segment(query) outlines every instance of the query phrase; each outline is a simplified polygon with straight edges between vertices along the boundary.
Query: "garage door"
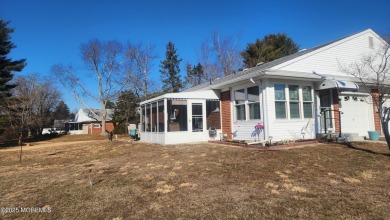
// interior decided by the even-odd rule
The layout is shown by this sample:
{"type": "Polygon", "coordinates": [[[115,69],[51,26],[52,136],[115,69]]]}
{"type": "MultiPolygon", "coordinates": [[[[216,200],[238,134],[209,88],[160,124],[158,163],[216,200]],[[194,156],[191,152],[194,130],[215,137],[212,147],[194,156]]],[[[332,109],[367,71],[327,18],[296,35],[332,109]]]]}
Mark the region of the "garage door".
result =
{"type": "Polygon", "coordinates": [[[340,109],[343,113],[341,116],[341,127],[342,133],[357,133],[361,136],[367,136],[369,130],[372,130],[371,126],[373,121],[372,110],[372,105],[367,102],[367,96],[340,96],[341,101],[340,102],[340,109]]]}

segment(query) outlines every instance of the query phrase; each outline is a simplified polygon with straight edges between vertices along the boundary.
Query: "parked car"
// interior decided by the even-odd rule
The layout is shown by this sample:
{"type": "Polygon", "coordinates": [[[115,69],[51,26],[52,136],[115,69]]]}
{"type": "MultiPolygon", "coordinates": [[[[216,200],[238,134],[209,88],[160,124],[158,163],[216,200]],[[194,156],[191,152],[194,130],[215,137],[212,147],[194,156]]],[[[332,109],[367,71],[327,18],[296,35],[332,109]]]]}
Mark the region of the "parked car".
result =
{"type": "Polygon", "coordinates": [[[42,133],[42,135],[55,134],[53,133],[60,134],[65,134],[65,132],[66,131],[55,128],[43,128],[42,133]]]}

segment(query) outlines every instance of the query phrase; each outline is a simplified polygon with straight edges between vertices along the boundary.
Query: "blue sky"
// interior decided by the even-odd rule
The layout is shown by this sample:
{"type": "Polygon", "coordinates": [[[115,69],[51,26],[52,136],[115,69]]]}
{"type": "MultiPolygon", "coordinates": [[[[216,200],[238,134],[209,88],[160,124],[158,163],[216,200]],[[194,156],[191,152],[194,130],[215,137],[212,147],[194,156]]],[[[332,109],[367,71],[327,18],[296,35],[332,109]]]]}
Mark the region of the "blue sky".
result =
{"type": "MultiPolygon", "coordinates": [[[[26,58],[28,64],[21,74],[38,73],[43,76],[50,76],[50,70],[51,66],[58,63],[80,65],[81,61],[79,50],[80,44],[94,38],[101,40],[117,40],[122,42],[143,43],[150,43],[154,45],[158,58],[154,64],[153,73],[158,80],[160,60],[164,60],[165,52],[165,47],[168,41],[172,41],[177,49],[178,54],[183,60],[181,69],[184,76],[186,62],[197,63],[196,53],[203,41],[209,38],[214,31],[238,37],[239,46],[244,50],[247,43],[254,42],[256,38],[263,38],[266,34],[283,32],[293,39],[301,48],[310,48],[370,28],[376,31],[379,35],[390,34],[390,2],[383,0],[359,1],[326,0],[264,1],[256,1],[244,0],[237,1],[221,0],[190,0],[138,1],[126,0],[0,0],[0,18],[11,21],[9,26],[16,29],[12,36],[12,40],[18,47],[11,52],[11,58],[15,59],[26,58]]],[[[63,91],[63,99],[68,105],[71,111],[82,106],[71,98],[63,89],[59,87],[63,91]]]]}

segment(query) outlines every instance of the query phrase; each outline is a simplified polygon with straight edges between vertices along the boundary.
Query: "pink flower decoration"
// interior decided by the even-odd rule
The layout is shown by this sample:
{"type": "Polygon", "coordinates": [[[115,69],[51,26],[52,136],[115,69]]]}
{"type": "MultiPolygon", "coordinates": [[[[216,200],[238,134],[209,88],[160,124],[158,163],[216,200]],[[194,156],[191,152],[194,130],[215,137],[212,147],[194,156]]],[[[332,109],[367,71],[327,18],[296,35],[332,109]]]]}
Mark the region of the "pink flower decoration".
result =
{"type": "Polygon", "coordinates": [[[259,125],[258,123],[255,127],[256,130],[258,130],[262,131],[264,128],[264,126],[263,125],[259,123],[259,125]]]}

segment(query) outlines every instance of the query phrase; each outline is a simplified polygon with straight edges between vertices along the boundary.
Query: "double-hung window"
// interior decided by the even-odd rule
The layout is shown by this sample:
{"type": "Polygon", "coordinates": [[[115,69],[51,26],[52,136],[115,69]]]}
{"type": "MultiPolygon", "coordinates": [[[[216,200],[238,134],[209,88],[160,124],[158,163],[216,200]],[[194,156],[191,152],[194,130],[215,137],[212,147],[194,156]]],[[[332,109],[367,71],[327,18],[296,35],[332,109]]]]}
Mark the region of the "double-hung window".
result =
{"type": "Polygon", "coordinates": [[[274,85],[275,99],[275,108],[276,118],[278,119],[282,119],[286,118],[286,99],[285,88],[285,84],[276,84],[274,85]]]}
{"type": "Polygon", "coordinates": [[[235,90],[234,92],[235,110],[235,120],[252,120],[259,119],[261,118],[260,105],[260,91],[259,86],[252,86],[254,87],[250,87],[243,89],[235,90]]]}
{"type": "Polygon", "coordinates": [[[312,93],[311,86],[303,86],[302,89],[303,104],[303,108],[304,118],[312,118],[313,116],[313,104],[312,93]]]}
{"type": "Polygon", "coordinates": [[[299,118],[300,118],[300,110],[299,103],[300,105],[299,98],[299,86],[297,85],[289,85],[289,102],[290,118],[294,119],[299,118]]]}
{"type": "Polygon", "coordinates": [[[313,118],[313,104],[312,87],[310,86],[288,85],[282,84],[274,84],[275,102],[275,113],[276,119],[284,119],[288,118],[290,119],[313,118]]]}
{"type": "Polygon", "coordinates": [[[249,118],[250,120],[255,119],[260,119],[260,105],[259,90],[259,86],[255,86],[247,88],[247,96],[249,111],[249,118]]]}
{"type": "Polygon", "coordinates": [[[235,101],[236,119],[237,120],[246,120],[246,115],[245,102],[246,98],[245,89],[239,89],[241,90],[236,90],[234,93],[235,101]]]}

